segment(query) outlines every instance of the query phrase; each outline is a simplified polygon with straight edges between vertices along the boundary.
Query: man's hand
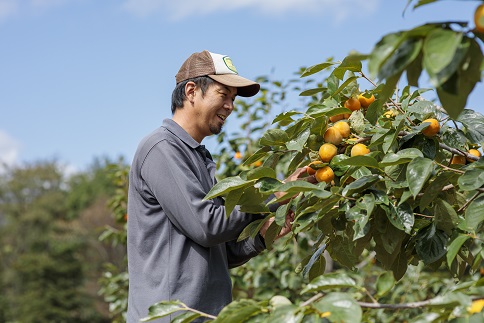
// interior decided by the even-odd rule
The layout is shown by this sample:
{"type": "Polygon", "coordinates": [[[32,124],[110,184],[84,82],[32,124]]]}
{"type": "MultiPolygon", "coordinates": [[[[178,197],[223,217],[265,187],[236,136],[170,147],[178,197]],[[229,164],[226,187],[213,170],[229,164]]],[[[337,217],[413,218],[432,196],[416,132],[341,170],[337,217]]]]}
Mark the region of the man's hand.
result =
{"type": "MultiPolygon", "coordinates": [[[[307,167],[302,167],[304,168],[299,168],[292,174],[283,181],[285,183],[297,180],[302,178],[307,181],[311,183],[318,183],[314,176],[310,176],[304,177],[307,173],[307,167]]],[[[292,231],[292,223],[294,220],[294,212],[290,209],[286,215],[285,224],[275,239],[278,239],[286,235],[292,231]]],[[[266,231],[276,218],[272,217],[264,223],[260,230],[260,234],[265,238],[266,231]]],[[[278,198],[278,199],[288,193],[282,192],[277,192],[273,194],[278,198]]],[[[289,199],[278,203],[281,204],[286,204],[291,199],[287,198],[289,199]]]]}

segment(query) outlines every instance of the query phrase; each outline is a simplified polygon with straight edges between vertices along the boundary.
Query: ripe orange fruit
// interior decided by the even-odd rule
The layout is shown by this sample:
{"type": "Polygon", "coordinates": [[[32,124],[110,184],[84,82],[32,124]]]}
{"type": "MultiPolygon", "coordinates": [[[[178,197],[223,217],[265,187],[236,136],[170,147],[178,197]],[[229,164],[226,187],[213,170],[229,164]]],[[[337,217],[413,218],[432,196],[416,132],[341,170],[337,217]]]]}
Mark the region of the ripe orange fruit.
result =
{"type": "Polygon", "coordinates": [[[258,167],[262,165],[264,163],[260,160],[259,160],[255,162],[250,165],[253,166],[258,167]]]}
{"type": "Polygon", "coordinates": [[[242,157],[242,156],[241,152],[237,151],[234,156],[235,159],[241,159],[242,157]]]}
{"type": "Polygon", "coordinates": [[[359,110],[361,108],[361,104],[359,100],[356,98],[355,98],[352,97],[345,101],[344,106],[345,107],[350,110],[353,111],[359,110]]]}
{"type": "Polygon", "coordinates": [[[343,138],[339,130],[333,127],[329,127],[325,132],[323,137],[325,142],[335,144],[333,145],[338,145],[342,142],[343,138]]]}
{"type": "Polygon", "coordinates": [[[337,148],[334,144],[330,143],[325,143],[320,147],[319,151],[319,155],[322,162],[326,162],[326,163],[330,162],[333,157],[337,154],[337,148]]]}
{"type": "Polygon", "coordinates": [[[315,177],[318,182],[323,182],[323,181],[329,184],[334,178],[334,173],[332,169],[328,166],[326,166],[322,168],[317,170],[315,174],[315,177]]]}
{"type": "Polygon", "coordinates": [[[425,136],[430,137],[435,136],[440,130],[440,126],[439,122],[435,119],[434,118],[430,118],[425,120],[421,123],[429,122],[431,124],[421,131],[425,136]]]}
{"type": "Polygon", "coordinates": [[[455,164],[461,165],[465,165],[466,163],[466,158],[464,156],[458,155],[454,155],[451,160],[450,164],[456,165],[455,164]]]}
{"type": "Polygon", "coordinates": [[[316,173],[317,169],[314,169],[310,166],[313,165],[318,164],[322,164],[322,161],[312,161],[312,163],[311,161],[307,167],[307,171],[308,175],[314,175],[316,173]]]}
{"type": "MultiPolygon", "coordinates": [[[[476,149],[471,149],[467,152],[472,155],[480,158],[481,157],[481,153],[476,149]]],[[[468,158],[467,157],[467,161],[472,162],[476,161],[475,160],[468,158]]]]}
{"type": "Polygon", "coordinates": [[[476,30],[481,33],[484,33],[484,4],[481,4],[476,8],[474,16],[474,21],[476,30]]]}
{"type": "Polygon", "coordinates": [[[343,119],[344,118],[344,114],[337,114],[339,115],[332,116],[329,118],[332,123],[333,121],[333,123],[343,119]]]}
{"type": "Polygon", "coordinates": [[[358,97],[358,99],[362,107],[366,108],[372,103],[375,101],[375,98],[373,94],[372,94],[370,98],[365,97],[363,94],[360,94],[358,97]]]}
{"type": "Polygon", "coordinates": [[[351,157],[365,155],[369,153],[370,153],[370,151],[365,144],[359,143],[352,147],[350,154],[351,157]]]}
{"type": "Polygon", "coordinates": [[[339,131],[343,138],[347,138],[350,136],[351,132],[349,124],[345,121],[339,121],[332,126],[337,129],[339,131]]]}

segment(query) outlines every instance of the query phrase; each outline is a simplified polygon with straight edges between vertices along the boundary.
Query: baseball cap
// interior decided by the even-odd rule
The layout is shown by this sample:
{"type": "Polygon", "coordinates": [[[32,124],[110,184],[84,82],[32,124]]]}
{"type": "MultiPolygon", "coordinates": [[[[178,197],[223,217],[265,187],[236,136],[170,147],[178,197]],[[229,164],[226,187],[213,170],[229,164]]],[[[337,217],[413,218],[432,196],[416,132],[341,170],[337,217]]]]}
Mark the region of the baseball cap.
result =
{"type": "Polygon", "coordinates": [[[260,88],[259,84],[243,77],[239,76],[237,70],[233,64],[229,56],[220,54],[212,53],[206,50],[198,53],[193,53],[182,65],[176,76],[176,82],[177,84],[185,80],[201,76],[207,76],[220,83],[229,86],[237,88],[237,95],[244,97],[250,97],[255,95],[259,92],[260,88]]]}

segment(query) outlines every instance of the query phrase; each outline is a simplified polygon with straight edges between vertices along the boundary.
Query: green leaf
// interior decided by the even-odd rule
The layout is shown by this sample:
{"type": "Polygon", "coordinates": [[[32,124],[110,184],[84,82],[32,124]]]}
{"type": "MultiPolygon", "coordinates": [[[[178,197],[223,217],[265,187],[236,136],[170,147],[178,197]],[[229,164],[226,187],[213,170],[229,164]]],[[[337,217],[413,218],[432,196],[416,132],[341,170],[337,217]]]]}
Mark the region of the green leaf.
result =
{"type": "Polygon", "coordinates": [[[435,87],[439,86],[447,80],[457,69],[465,55],[469,47],[468,41],[466,42],[467,46],[458,51],[461,46],[463,34],[446,29],[435,29],[426,36],[423,48],[423,65],[430,77],[430,80],[435,87]]]}
{"type": "MultiPolygon", "coordinates": [[[[322,274],[323,273],[325,268],[319,268],[321,267],[320,258],[324,259],[323,253],[326,248],[326,244],[324,244],[318,248],[313,254],[306,265],[303,269],[303,276],[305,276],[310,272],[312,268],[315,264],[316,262],[317,271],[322,274]],[[319,270],[322,269],[322,271],[319,270]]],[[[310,280],[313,280],[314,276],[315,278],[317,276],[310,275],[310,280]]],[[[304,289],[301,293],[301,294],[304,293],[304,289]]],[[[324,264],[325,266],[325,262],[324,260],[324,264]]]]}
{"type": "Polygon", "coordinates": [[[443,107],[452,119],[457,119],[465,107],[467,102],[468,97],[474,88],[477,82],[479,82],[481,78],[481,66],[483,59],[483,55],[480,46],[473,38],[470,42],[470,47],[467,55],[458,69],[447,81],[437,88],[437,93],[440,101],[443,107]]]}
{"type": "Polygon", "coordinates": [[[345,322],[358,323],[362,321],[362,310],[356,301],[352,298],[350,294],[339,292],[336,292],[328,294],[318,301],[313,303],[312,306],[321,313],[331,313],[327,318],[332,322],[345,322]]]}
{"type": "Polygon", "coordinates": [[[141,319],[140,321],[144,322],[160,318],[181,310],[186,310],[186,305],[178,300],[171,301],[165,301],[159,302],[154,304],[149,307],[148,316],[141,319]]]}
{"type": "Polygon", "coordinates": [[[465,212],[465,216],[467,227],[472,230],[477,230],[478,227],[484,219],[484,196],[481,195],[469,204],[465,212]]]}
{"type": "Polygon", "coordinates": [[[451,234],[453,229],[457,226],[459,219],[457,213],[451,205],[447,202],[441,199],[436,199],[434,206],[434,221],[437,229],[441,230],[445,232],[449,235],[451,234]]]}
{"type": "Polygon", "coordinates": [[[365,190],[370,187],[380,179],[379,175],[373,174],[369,175],[363,176],[359,178],[345,187],[342,192],[343,197],[344,196],[350,196],[355,193],[364,191],[365,190]]]}
{"type": "Polygon", "coordinates": [[[345,80],[336,91],[331,94],[332,97],[334,97],[342,91],[350,84],[354,82],[359,78],[355,76],[352,76],[345,80]]]}
{"type": "Polygon", "coordinates": [[[222,180],[213,186],[211,190],[207,194],[204,198],[204,200],[208,200],[225,194],[233,190],[243,187],[247,187],[254,184],[256,180],[245,181],[239,176],[235,176],[233,177],[229,177],[222,180]]]}
{"type": "Polygon", "coordinates": [[[275,170],[271,168],[262,166],[263,167],[258,167],[242,173],[240,175],[241,178],[248,181],[253,180],[259,179],[265,177],[273,178],[277,178],[277,176],[275,170]]]}
{"type": "Polygon", "coordinates": [[[284,112],[276,116],[277,117],[273,120],[272,124],[279,123],[282,125],[286,125],[294,121],[292,118],[293,116],[302,114],[304,113],[300,112],[292,110],[293,111],[290,111],[284,112]]]}
{"type": "Polygon", "coordinates": [[[404,37],[404,33],[400,32],[396,33],[393,33],[383,36],[381,40],[376,44],[371,53],[369,57],[368,66],[369,71],[372,78],[376,78],[379,70],[382,65],[388,58],[397,48],[401,42],[404,37]]]}
{"type": "Polygon", "coordinates": [[[420,230],[417,235],[417,242],[415,248],[418,255],[427,265],[435,262],[441,258],[446,252],[446,247],[448,238],[446,234],[442,231],[436,229],[435,225],[430,225],[425,228],[420,230]]]}
{"type": "Polygon", "coordinates": [[[422,210],[427,208],[437,197],[441,193],[443,188],[451,182],[454,178],[458,176],[456,173],[447,172],[441,173],[428,185],[420,199],[420,207],[422,210]]]}
{"type": "Polygon", "coordinates": [[[312,292],[321,291],[329,289],[340,288],[358,288],[356,282],[351,277],[344,273],[329,273],[318,277],[312,280],[301,292],[301,294],[312,292]]]}
{"type": "Polygon", "coordinates": [[[300,323],[304,317],[304,313],[300,310],[299,306],[291,304],[277,306],[271,314],[270,318],[268,318],[266,322],[279,322],[296,323],[300,323]]]}
{"type": "Polygon", "coordinates": [[[376,284],[377,296],[381,297],[388,293],[391,290],[395,284],[395,279],[392,273],[387,271],[387,272],[382,273],[378,278],[376,284]]]}
{"type": "Polygon", "coordinates": [[[246,226],[237,239],[238,242],[246,239],[250,237],[254,237],[259,233],[260,229],[266,221],[265,219],[259,219],[250,223],[250,224],[246,226]]]}
{"type": "Polygon", "coordinates": [[[280,185],[281,187],[282,183],[282,182],[274,178],[268,178],[267,177],[259,179],[255,185],[255,187],[259,189],[260,192],[265,194],[277,192],[280,185]]]}
{"type": "Polygon", "coordinates": [[[301,77],[306,77],[316,73],[325,69],[333,65],[338,64],[335,62],[324,62],[307,68],[301,75],[301,77]]]}
{"type": "Polygon", "coordinates": [[[462,246],[470,237],[469,235],[460,234],[460,235],[455,238],[449,245],[447,249],[447,252],[446,257],[448,266],[450,267],[456,256],[462,246]]]}
{"type": "Polygon", "coordinates": [[[244,192],[245,188],[246,187],[243,187],[230,191],[227,195],[225,199],[225,205],[224,203],[226,215],[228,218],[232,211],[239,202],[240,199],[244,192]]]}
{"type": "Polygon", "coordinates": [[[192,322],[196,319],[202,316],[201,315],[200,313],[188,312],[186,312],[177,316],[171,320],[171,323],[188,323],[192,322]]]}
{"type": "Polygon", "coordinates": [[[286,217],[287,213],[291,206],[291,203],[287,203],[287,204],[282,205],[276,210],[275,221],[279,226],[283,226],[285,225],[286,217]]]}
{"type": "Polygon", "coordinates": [[[259,142],[260,146],[283,146],[289,139],[289,138],[286,132],[280,129],[268,129],[263,135],[259,142]]]}
{"type": "Polygon", "coordinates": [[[406,178],[408,182],[409,188],[413,196],[416,197],[419,193],[431,175],[434,167],[433,162],[431,159],[421,157],[417,157],[411,161],[408,165],[406,172],[406,178]]]}
{"type": "Polygon", "coordinates": [[[303,131],[294,139],[291,139],[285,143],[288,150],[294,150],[300,152],[302,151],[310,134],[310,129],[308,128],[303,131]]]}
{"type": "Polygon", "coordinates": [[[446,308],[452,308],[458,306],[462,306],[466,308],[471,305],[471,300],[470,296],[464,294],[459,292],[452,292],[444,295],[440,295],[430,300],[429,307],[446,308]]]}
{"type": "Polygon", "coordinates": [[[319,93],[328,91],[327,90],[327,88],[319,87],[317,88],[309,89],[301,92],[299,95],[300,96],[312,96],[319,93]]]}
{"type": "Polygon", "coordinates": [[[414,159],[418,157],[423,157],[423,155],[421,151],[415,148],[407,148],[401,150],[396,153],[390,152],[385,155],[380,163],[380,167],[382,168],[388,166],[396,165],[406,163],[408,163],[414,159]]]}
{"type": "Polygon", "coordinates": [[[360,57],[359,57],[355,55],[350,55],[345,57],[339,66],[335,68],[332,74],[336,76],[338,79],[343,80],[344,76],[347,71],[354,72],[361,72],[362,66],[360,57]]]}
{"type": "Polygon", "coordinates": [[[465,171],[465,173],[461,176],[460,176],[458,180],[458,184],[461,189],[465,191],[472,191],[477,189],[483,186],[484,184],[484,171],[479,169],[472,169],[465,171]]]}
{"type": "Polygon", "coordinates": [[[250,317],[259,313],[263,310],[261,307],[255,300],[244,299],[239,301],[234,301],[222,309],[222,310],[214,321],[211,322],[216,323],[239,323],[245,321],[250,317]]]}
{"type": "Polygon", "coordinates": [[[387,79],[396,75],[400,75],[407,66],[415,60],[418,56],[422,48],[422,40],[418,38],[406,38],[401,42],[396,50],[392,54],[380,67],[378,74],[378,79],[382,80],[387,79]]]}
{"type": "Polygon", "coordinates": [[[391,204],[390,207],[390,214],[387,215],[391,223],[397,228],[403,231],[410,235],[412,229],[415,222],[415,218],[412,209],[409,204],[403,202],[402,204],[395,206],[391,204]]]}
{"type": "Polygon", "coordinates": [[[266,156],[267,156],[268,152],[271,151],[271,147],[267,146],[266,146],[259,149],[252,155],[246,160],[244,161],[243,165],[245,166],[249,165],[258,160],[266,156]]]}
{"type": "Polygon", "coordinates": [[[339,164],[342,166],[362,166],[371,168],[375,168],[379,169],[380,168],[378,163],[374,157],[363,155],[365,156],[356,156],[347,158],[343,160],[341,160],[339,164]]]}
{"type": "Polygon", "coordinates": [[[466,130],[466,135],[472,143],[484,143],[484,116],[479,113],[469,109],[464,109],[459,116],[457,120],[465,126],[466,130]]]}

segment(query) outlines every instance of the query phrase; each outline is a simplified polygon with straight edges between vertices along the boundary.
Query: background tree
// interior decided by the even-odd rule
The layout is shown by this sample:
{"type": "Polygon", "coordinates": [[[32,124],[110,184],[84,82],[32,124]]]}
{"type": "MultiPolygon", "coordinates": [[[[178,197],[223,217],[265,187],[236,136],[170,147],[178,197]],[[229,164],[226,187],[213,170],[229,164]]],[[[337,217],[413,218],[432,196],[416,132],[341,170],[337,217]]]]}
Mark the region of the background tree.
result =
{"type": "Polygon", "coordinates": [[[1,302],[3,315],[6,321],[39,322],[46,322],[50,321],[63,322],[75,321],[80,322],[91,322],[102,321],[93,309],[89,299],[82,290],[83,282],[83,265],[80,255],[85,242],[75,235],[75,230],[66,218],[66,195],[64,177],[55,163],[47,162],[27,166],[23,168],[8,169],[0,178],[0,213],[2,220],[0,239],[2,243],[1,255],[2,293],[4,297],[1,302]]]}

